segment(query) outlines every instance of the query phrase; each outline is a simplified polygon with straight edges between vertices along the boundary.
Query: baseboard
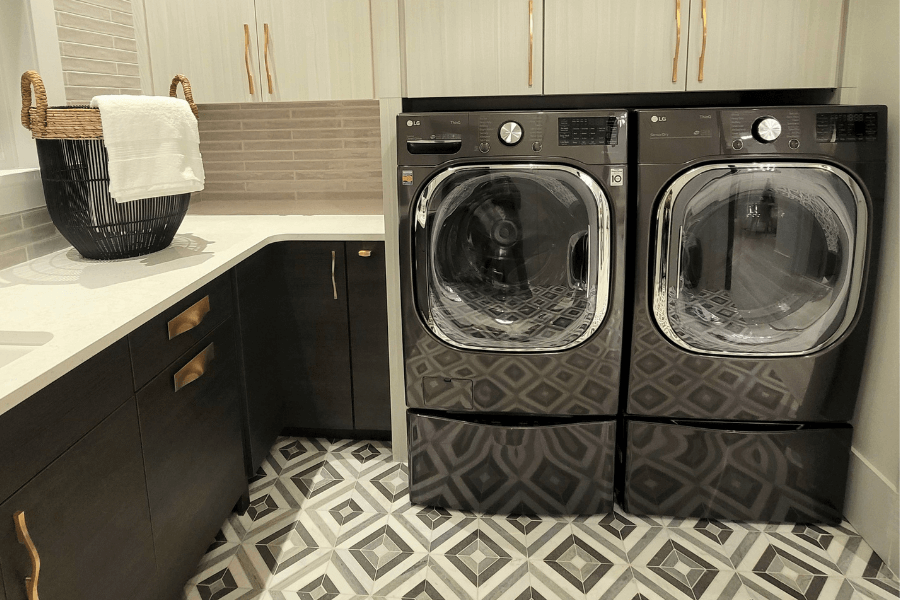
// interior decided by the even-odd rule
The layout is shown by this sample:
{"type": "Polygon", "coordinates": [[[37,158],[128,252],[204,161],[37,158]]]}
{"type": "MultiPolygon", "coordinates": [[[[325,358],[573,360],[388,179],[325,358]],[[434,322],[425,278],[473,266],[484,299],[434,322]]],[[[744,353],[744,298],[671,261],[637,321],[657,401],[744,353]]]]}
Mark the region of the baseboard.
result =
{"type": "Polygon", "coordinates": [[[895,573],[900,573],[900,524],[897,519],[900,512],[900,494],[895,486],[854,448],[851,453],[845,508],[845,517],[856,530],[891,569],[895,573]]]}

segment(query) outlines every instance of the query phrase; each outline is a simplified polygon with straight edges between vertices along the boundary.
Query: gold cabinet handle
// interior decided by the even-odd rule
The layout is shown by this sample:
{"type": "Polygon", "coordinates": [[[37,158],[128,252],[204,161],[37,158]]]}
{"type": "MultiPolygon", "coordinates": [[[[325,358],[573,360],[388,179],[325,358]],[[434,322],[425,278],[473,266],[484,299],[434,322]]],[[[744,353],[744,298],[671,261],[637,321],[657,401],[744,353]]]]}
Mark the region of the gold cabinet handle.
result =
{"type": "Polygon", "coordinates": [[[357,254],[361,257],[370,257],[373,251],[369,250],[360,250],[357,254]]]}
{"type": "Polygon", "coordinates": [[[210,343],[206,348],[199,353],[189,362],[174,375],[174,387],[176,392],[203,376],[208,368],[210,364],[215,357],[214,343],[210,343]]]}
{"type": "Polygon", "coordinates": [[[30,557],[32,565],[32,572],[31,576],[25,578],[26,590],[28,600],[39,600],[38,589],[38,583],[40,571],[40,559],[38,551],[28,531],[25,515],[24,511],[17,511],[13,516],[18,542],[25,545],[30,557]]]}
{"type": "Polygon", "coordinates": [[[168,338],[171,340],[183,333],[187,332],[201,324],[205,317],[211,311],[209,296],[207,295],[168,322],[168,338]]]}
{"type": "Polygon", "coordinates": [[[707,43],[707,0],[702,0],[701,13],[703,28],[703,33],[701,51],[699,62],[699,68],[698,81],[702,83],[704,76],[704,69],[705,55],[707,43]]]}
{"type": "Polygon", "coordinates": [[[529,46],[528,69],[528,86],[533,87],[533,74],[534,52],[534,30],[533,7],[533,0],[529,0],[529,46]]]}
{"type": "Polygon", "coordinates": [[[270,72],[269,61],[269,26],[266,22],[264,25],[264,56],[268,87],[269,94],[274,94],[272,76],[270,72]]]}
{"type": "Polygon", "coordinates": [[[250,36],[249,25],[244,23],[244,36],[245,50],[244,54],[245,60],[245,64],[249,85],[249,92],[252,96],[255,92],[254,88],[253,77],[251,73],[249,55],[250,36]]]}
{"type": "Polygon", "coordinates": [[[681,33],[681,0],[676,0],[676,9],[675,13],[676,25],[676,45],[673,63],[673,70],[672,81],[673,83],[677,82],[678,65],[680,49],[681,33]]]}
{"type": "Polygon", "coordinates": [[[336,256],[336,252],[332,250],[331,277],[333,288],[333,299],[336,300],[338,299],[336,284],[335,273],[336,256]]]}

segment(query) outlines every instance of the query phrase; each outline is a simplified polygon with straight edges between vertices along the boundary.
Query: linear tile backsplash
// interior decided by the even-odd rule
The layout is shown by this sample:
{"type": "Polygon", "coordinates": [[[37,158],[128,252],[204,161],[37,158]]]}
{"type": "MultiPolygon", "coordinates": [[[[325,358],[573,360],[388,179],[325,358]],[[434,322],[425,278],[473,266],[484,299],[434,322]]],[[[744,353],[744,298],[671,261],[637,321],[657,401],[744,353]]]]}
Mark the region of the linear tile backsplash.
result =
{"type": "Polygon", "coordinates": [[[0,216],[0,269],[4,269],[15,265],[56,251],[70,246],[52,223],[46,206],[0,216]]]}
{"type": "Polygon", "coordinates": [[[201,105],[199,122],[202,154],[206,176],[206,189],[192,198],[192,202],[250,203],[272,201],[294,203],[298,210],[329,213],[328,207],[344,207],[338,212],[382,212],[382,189],[379,105],[377,100],[228,104],[201,105]]]}
{"type": "Polygon", "coordinates": [[[88,104],[93,96],[104,94],[141,94],[141,88],[132,7],[130,0],[54,0],[54,3],[64,79],[67,104],[88,104]]]}

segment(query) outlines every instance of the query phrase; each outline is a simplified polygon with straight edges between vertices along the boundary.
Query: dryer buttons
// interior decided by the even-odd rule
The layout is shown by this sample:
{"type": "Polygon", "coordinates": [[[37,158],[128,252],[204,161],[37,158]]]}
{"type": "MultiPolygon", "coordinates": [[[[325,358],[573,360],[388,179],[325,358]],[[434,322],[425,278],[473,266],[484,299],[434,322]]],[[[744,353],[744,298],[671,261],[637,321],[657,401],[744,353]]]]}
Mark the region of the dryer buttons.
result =
{"type": "Polygon", "coordinates": [[[799,148],[800,146],[800,141],[797,139],[792,139],[789,141],[789,145],[790,149],[794,149],[795,150],[799,148]]]}
{"type": "Polygon", "coordinates": [[[478,147],[479,151],[483,153],[487,153],[490,151],[491,147],[489,143],[487,142],[481,142],[478,147]]]}
{"type": "Polygon", "coordinates": [[[742,149],[744,145],[742,140],[740,139],[735,139],[732,143],[732,148],[735,150],[740,150],[742,149]]]}

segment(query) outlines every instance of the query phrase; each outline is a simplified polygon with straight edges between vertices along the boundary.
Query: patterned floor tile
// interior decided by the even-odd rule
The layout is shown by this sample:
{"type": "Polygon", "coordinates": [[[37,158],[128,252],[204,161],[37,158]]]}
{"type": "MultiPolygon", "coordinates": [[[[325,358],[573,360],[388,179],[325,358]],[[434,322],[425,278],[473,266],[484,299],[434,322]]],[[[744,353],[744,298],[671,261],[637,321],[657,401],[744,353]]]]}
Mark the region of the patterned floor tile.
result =
{"type": "Polygon", "coordinates": [[[589,520],[583,521],[574,521],[572,525],[574,535],[588,542],[610,559],[613,564],[628,564],[629,562],[626,554],[624,541],[619,536],[619,532],[613,527],[608,528],[598,521],[589,520]]]}
{"type": "Polygon", "coordinates": [[[256,545],[242,545],[229,568],[244,586],[256,589],[284,589],[298,580],[306,581],[324,573],[325,564],[331,559],[332,548],[318,548],[309,546],[293,532],[276,532],[284,536],[285,545],[279,545],[277,540],[262,540],[256,545]],[[292,537],[297,545],[291,545],[292,537]]]}
{"type": "Polygon", "coordinates": [[[741,573],[740,576],[751,598],[763,600],[861,600],[866,597],[862,595],[852,585],[851,580],[841,577],[833,577],[823,576],[792,578],[780,578],[775,580],[758,573],[741,573]]]}
{"type": "Polygon", "coordinates": [[[336,548],[354,549],[359,547],[366,540],[373,535],[382,534],[390,516],[386,513],[360,513],[358,518],[350,520],[341,526],[335,545],[336,548]]]}
{"type": "Polygon", "coordinates": [[[452,548],[479,528],[478,518],[470,514],[455,513],[447,513],[446,519],[442,518],[435,522],[435,526],[432,530],[430,549],[431,554],[445,554],[452,548]]]}
{"type": "Polygon", "coordinates": [[[702,593],[695,594],[695,600],[767,600],[762,597],[753,594],[744,584],[739,573],[729,569],[718,572],[711,582],[702,593]]]}
{"type": "Polygon", "coordinates": [[[269,526],[273,523],[282,519],[287,515],[296,514],[297,510],[287,507],[278,509],[275,500],[268,496],[266,496],[251,504],[250,508],[243,516],[233,512],[228,519],[228,526],[233,530],[235,535],[242,541],[249,535],[269,526]]]}
{"type": "Polygon", "coordinates": [[[324,457],[331,445],[329,441],[323,438],[281,438],[276,442],[265,461],[278,476],[286,469],[293,468],[301,464],[313,462],[324,457]]]}
{"type": "Polygon", "coordinates": [[[519,526],[520,522],[509,516],[496,516],[486,515],[478,518],[478,528],[481,537],[489,539],[504,548],[512,559],[527,559],[527,548],[526,535],[519,526]]]}
{"type": "Polygon", "coordinates": [[[269,463],[270,457],[266,458],[259,467],[253,477],[248,480],[251,497],[255,497],[257,492],[270,486],[278,477],[276,467],[269,463]]]}
{"type": "Polygon", "coordinates": [[[516,600],[530,588],[530,580],[527,562],[524,558],[519,558],[502,561],[498,561],[479,575],[477,592],[479,600],[516,600]]]}
{"type": "Polygon", "coordinates": [[[693,589],[686,585],[673,585],[671,577],[663,577],[658,570],[642,567],[632,567],[632,571],[636,585],[640,594],[647,600],[695,600],[693,589]]]}
{"type": "Polygon", "coordinates": [[[387,525],[388,528],[396,532],[410,547],[412,552],[419,553],[428,553],[430,550],[430,544],[431,530],[417,517],[415,512],[407,512],[405,513],[393,513],[389,515],[387,525]]]}
{"type": "Polygon", "coordinates": [[[900,597],[900,587],[895,580],[890,580],[871,578],[848,578],[851,584],[864,598],[871,598],[879,600],[886,599],[895,599],[900,597]]]}
{"type": "Polygon", "coordinates": [[[814,575],[821,576],[834,576],[841,575],[840,570],[823,549],[814,547],[791,538],[781,533],[766,533],[758,535],[752,544],[739,560],[735,559],[735,569],[741,572],[766,572],[779,569],[782,564],[793,565],[814,575]]]}
{"type": "Polygon", "coordinates": [[[573,535],[573,525],[570,523],[552,520],[542,520],[541,524],[530,532],[526,534],[527,552],[528,560],[542,560],[562,544],[571,539],[573,535]]]}
{"type": "Polygon", "coordinates": [[[188,582],[189,585],[194,584],[226,569],[238,551],[240,544],[227,542],[220,544],[215,542],[201,559],[197,567],[196,573],[188,582]]]}
{"type": "Polygon", "coordinates": [[[429,559],[427,554],[416,553],[409,555],[404,555],[403,560],[391,565],[387,565],[378,569],[373,590],[373,596],[389,598],[403,598],[416,599],[424,590],[429,559]]]}
{"type": "Polygon", "coordinates": [[[841,536],[834,539],[827,549],[830,558],[835,562],[843,575],[853,578],[882,579],[897,582],[897,577],[861,537],[856,535],[847,537],[841,536]]]}
{"type": "Polygon", "coordinates": [[[559,565],[537,560],[527,560],[531,590],[534,600],[541,598],[545,600],[584,600],[586,596],[581,586],[572,583],[570,579],[565,577],[558,571],[559,565]]]}
{"type": "Polygon", "coordinates": [[[184,600],[274,600],[268,591],[231,587],[225,582],[218,582],[208,586],[192,587],[186,590],[183,596],[184,600]]]}
{"type": "Polygon", "coordinates": [[[351,495],[357,481],[353,478],[346,478],[335,470],[330,464],[324,464],[314,478],[305,478],[298,475],[287,479],[281,477],[269,488],[265,491],[280,503],[284,503],[292,508],[310,510],[328,510],[351,495]]]}
{"type": "Polygon", "coordinates": [[[636,527],[623,541],[627,558],[632,566],[643,567],[670,541],[668,530],[662,527],[636,527]]]}
{"type": "Polygon", "coordinates": [[[724,570],[730,570],[734,568],[731,557],[733,553],[739,557],[742,540],[756,536],[761,534],[732,528],[717,521],[701,520],[688,527],[667,528],[667,534],[672,541],[677,542],[693,552],[702,556],[717,569],[724,570]]]}
{"type": "MultiPolygon", "coordinates": [[[[473,569],[471,564],[467,564],[450,555],[438,554],[430,554],[426,576],[427,587],[433,588],[433,593],[429,589],[426,596],[434,599],[441,598],[445,600],[477,600],[477,574],[473,569]]],[[[475,536],[477,541],[477,530],[475,536]]]]}
{"type": "Polygon", "coordinates": [[[392,454],[392,448],[390,442],[384,441],[362,440],[340,439],[334,441],[330,448],[330,452],[344,454],[353,455],[362,461],[366,461],[375,460],[379,457],[392,454]]]}

